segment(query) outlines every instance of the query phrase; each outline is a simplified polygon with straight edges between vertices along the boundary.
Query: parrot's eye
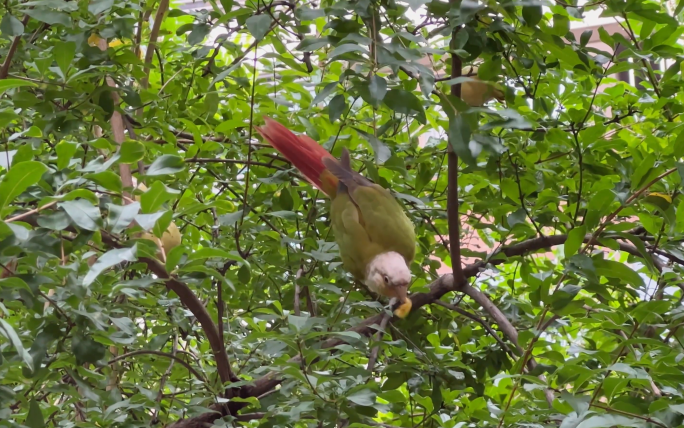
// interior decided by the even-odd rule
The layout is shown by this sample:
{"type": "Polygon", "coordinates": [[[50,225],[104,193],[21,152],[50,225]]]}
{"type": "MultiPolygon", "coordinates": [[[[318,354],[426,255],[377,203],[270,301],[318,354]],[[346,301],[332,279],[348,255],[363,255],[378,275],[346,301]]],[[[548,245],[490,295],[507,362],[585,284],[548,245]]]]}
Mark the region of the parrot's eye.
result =
{"type": "Polygon", "coordinates": [[[383,277],[385,284],[389,284],[389,277],[386,275],[383,277]]]}

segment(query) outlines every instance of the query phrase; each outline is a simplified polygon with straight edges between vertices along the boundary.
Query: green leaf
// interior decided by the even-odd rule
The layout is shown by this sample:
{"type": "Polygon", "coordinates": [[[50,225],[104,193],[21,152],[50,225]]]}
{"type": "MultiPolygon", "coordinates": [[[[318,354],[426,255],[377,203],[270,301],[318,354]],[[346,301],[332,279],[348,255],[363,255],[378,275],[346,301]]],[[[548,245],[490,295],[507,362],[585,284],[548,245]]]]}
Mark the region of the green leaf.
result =
{"type": "Polygon", "coordinates": [[[53,51],[53,57],[55,61],[65,77],[66,78],[68,70],[75,56],[76,48],[76,44],[73,42],[66,42],[60,41],[54,46],[53,51]]]}
{"type": "Polygon", "coordinates": [[[379,106],[383,100],[387,92],[387,83],[385,79],[375,74],[373,74],[370,79],[369,84],[369,88],[370,96],[373,101],[375,106],[379,106]]]}
{"type": "Polygon", "coordinates": [[[58,25],[69,26],[73,24],[70,17],[67,13],[54,11],[46,8],[34,8],[30,9],[23,10],[24,13],[37,20],[45,23],[51,25],[58,25]]]}
{"type": "Polygon", "coordinates": [[[130,248],[123,248],[110,250],[101,256],[90,268],[83,280],[83,285],[86,287],[90,286],[104,270],[117,265],[125,261],[132,262],[137,260],[136,254],[138,246],[134,245],[130,248]]]}
{"type": "Polygon", "coordinates": [[[535,27],[541,20],[543,15],[542,5],[540,3],[539,5],[523,6],[522,9],[522,15],[527,25],[531,27],[535,27]]]}
{"type": "Polygon", "coordinates": [[[121,179],[119,175],[111,171],[107,170],[96,173],[87,174],[83,177],[91,180],[97,184],[108,190],[119,193],[123,192],[123,187],[121,179]]]}
{"type": "Polygon", "coordinates": [[[24,26],[22,22],[18,19],[9,13],[5,13],[0,23],[0,32],[6,37],[10,38],[23,35],[24,30],[24,26]]]}
{"type": "Polygon", "coordinates": [[[137,141],[127,140],[122,143],[119,150],[120,158],[120,163],[134,163],[144,158],[145,152],[145,148],[143,144],[137,141]]]}
{"type": "Polygon", "coordinates": [[[636,16],[641,17],[658,24],[664,24],[676,26],[678,23],[673,17],[666,13],[662,13],[652,9],[643,8],[632,11],[636,16]]]}
{"type": "Polygon", "coordinates": [[[40,406],[36,400],[32,399],[29,403],[29,409],[24,424],[30,428],[45,428],[45,422],[40,406]]]}
{"type": "Polygon", "coordinates": [[[149,214],[139,214],[135,216],[135,220],[142,229],[147,231],[153,228],[159,219],[166,214],[166,210],[160,211],[155,213],[149,214]]]}
{"type": "Polygon", "coordinates": [[[348,400],[358,405],[363,406],[371,406],[375,405],[376,397],[375,393],[368,389],[363,389],[354,393],[347,397],[348,400]]]}
{"type": "Polygon", "coordinates": [[[287,188],[283,188],[280,193],[280,196],[278,200],[281,208],[288,211],[292,211],[294,207],[294,202],[292,196],[290,192],[287,188]]]}
{"type": "Polygon", "coordinates": [[[574,285],[566,285],[551,295],[551,306],[554,311],[559,311],[566,307],[574,299],[581,289],[581,287],[574,285]]]}
{"type": "Polygon", "coordinates": [[[17,276],[12,276],[14,277],[9,277],[0,279],[0,288],[20,288],[32,293],[30,288],[26,282],[17,276]]]}
{"type": "Polygon", "coordinates": [[[589,417],[580,423],[576,428],[601,428],[618,426],[623,427],[645,428],[648,426],[642,419],[630,418],[625,416],[604,414],[589,417]]]}
{"type": "Polygon", "coordinates": [[[375,156],[375,161],[379,164],[383,164],[390,158],[392,154],[389,148],[379,139],[373,135],[359,129],[357,128],[353,128],[369,142],[374,152],[375,156]]]}
{"type": "Polygon", "coordinates": [[[254,15],[248,18],[245,22],[245,24],[248,30],[257,41],[262,40],[268,32],[272,22],[271,17],[267,14],[263,14],[259,15],[254,15]]]}
{"type": "Polygon", "coordinates": [[[188,35],[187,39],[188,43],[192,46],[196,45],[202,42],[211,31],[211,26],[204,24],[195,24],[193,29],[188,35]]]}
{"type": "Polygon", "coordinates": [[[155,181],[146,192],[141,195],[140,200],[141,206],[143,213],[150,213],[156,211],[161,207],[163,203],[171,199],[175,195],[160,181],[155,181]]]}
{"type": "Polygon", "coordinates": [[[580,248],[583,242],[584,238],[586,234],[586,228],[583,224],[572,229],[568,234],[568,238],[564,245],[564,254],[566,258],[569,258],[576,254],[580,248]]]}
{"type": "Polygon", "coordinates": [[[244,284],[249,284],[251,279],[251,270],[249,266],[250,265],[244,264],[239,268],[238,273],[238,279],[244,284]]]}
{"type": "Polygon", "coordinates": [[[439,378],[435,377],[433,380],[431,400],[433,405],[433,409],[438,409],[442,407],[443,403],[443,396],[441,390],[441,382],[439,378]]]}
{"type": "Polygon", "coordinates": [[[220,0],[220,2],[222,6],[225,13],[227,13],[231,12],[234,2],[234,0],[220,0]]]}
{"type": "Polygon", "coordinates": [[[77,334],[72,337],[71,348],[76,358],[77,364],[92,363],[96,363],[105,356],[105,347],[101,344],[94,341],[91,337],[87,337],[77,334]]]}
{"type": "Polygon", "coordinates": [[[642,256],[643,260],[649,268],[653,274],[659,274],[658,270],[654,264],[652,255],[648,252],[644,243],[639,237],[628,233],[617,232],[616,234],[629,241],[637,248],[642,256]]]}
{"type": "Polygon", "coordinates": [[[78,199],[59,203],[58,202],[58,207],[62,208],[72,220],[76,226],[82,229],[93,231],[99,230],[101,221],[101,217],[99,209],[88,201],[84,199],[78,199]]]}
{"type": "Polygon", "coordinates": [[[20,146],[16,152],[13,158],[11,163],[12,167],[13,167],[23,162],[29,161],[33,159],[33,148],[31,144],[25,144],[20,146]]]}
{"type": "Polygon", "coordinates": [[[317,94],[312,102],[313,105],[318,104],[325,100],[325,98],[335,91],[335,90],[339,83],[337,82],[333,82],[328,84],[317,94]]]}
{"type": "Polygon", "coordinates": [[[42,176],[48,169],[43,163],[35,161],[27,161],[22,163],[20,167],[13,168],[5,174],[0,183],[0,211],[22,193],[29,187],[39,182],[42,176]]]}
{"type": "Polygon", "coordinates": [[[558,14],[553,14],[553,26],[550,32],[555,35],[560,37],[564,37],[568,33],[570,26],[569,18],[567,16],[558,14]]]}
{"type": "Polygon", "coordinates": [[[426,117],[424,109],[421,103],[413,93],[404,90],[396,89],[392,89],[384,96],[384,103],[391,109],[400,114],[415,115],[418,121],[424,125],[426,122],[426,117]]]}
{"type": "Polygon", "coordinates": [[[339,119],[346,110],[347,109],[346,98],[343,94],[338,94],[332,99],[328,106],[329,115],[329,119],[331,123],[332,123],[339,119]]]}
{"type": "Polygon", "coordinates": [[[61,170],[65,168],[69,165],[75,154],[79,146],[75,143],[64,141],[62,141],[55,146],[55,150],[57,154],[57,168],[61,170]]]}
{"type": "Polygon", "coordinates": [[[2,318],[0,318],[0,335],[4,336],[14,347],[26,365],[30,370],[33,370],[33,359],[30,355],[25,349],[21,341],[14,328],[6,321],[2,318]]]}
{"type": "Polygon", "coordinates": [[[170,175],[184,170],[185,166],[184,161],[181,157],[174,155],[162,155],[153,162],[148,169],[147,174],[149,176],[170,175]]]}
{"type": "Polygon", "coordinates": [[[675,141],[673,148],[674,154],[676,158],[681,159],[684,155],[684,131],[680,131],[675,141]]]}
{"type": "Polygon", "coordinates": [[[94,0],[88,3],[88,10],[91,14],[96,15],[109,11],[112,7],[114,3],[114,0],[94,0]]]}
{"type": "Polygon", "coordinates": [[[349,44],[344,44],[335,48],[328,56],[331,60],[332,59],[342,55],[352,52],[357,52],[368,53],[368,50],[364,47],[360,45],[356,44],[351,44],[347,43],[349,44]]]}
{"type": "Polygon", "coordinates": [[[108,204],[108,227],[111,232],[115,234],[120,233],[127,228],[135,219],[140,209],[140,202],[135,202],[127,205],[121,206],[112,204],[108,204]]]}
{"type": "Polygon", "coordinates": [[[152,230],[154,236],[161,239],[163,235],[168,229],[173,219],[173,211],[166,211],[157,221],[154,226],[152,230]]]}
{"type": "Polygon", "coordinates": [[[580,42],[581,46],[586,46],[589,42],[593,33],[593,30],[586,30],[584,31],[583,31],[580,37],[580,42]]]}
{"type": "Polygon", "coordinates": [[[34,83],[26,80],[9,78],[11,79],[4,79],[0,80],[0,95],[2,95],[6,90],[15,88],[24,87],[34,87],[38,86],[34,83]]]}
{"type": "Polygon", "coordinates": [[[57,211],[53,213],[48,215],[42,214],[37,218],[37,222],[40,227],[44,227],[53,230],[58,231],[65,230],[71,223],[70,219],[67,214],[63,211],[57,211]]]}
{"type": "Polygon", "coordinates": [[[616,278],[621,280],[637,289],[645,286],[644,282],[641,276],[625,264],[611,260],[601,259],[594,259],[594,264],[597,276],[599,275],[611,278],[616,278]]]}
{"type": "Polygon", "coordinates": [[[300,51],[310,51],[317,50],[330,44],[334,42],[330,37],[305,37],[295,48],[295,50],[300,51]]]}
{"type": "Polygon", "coordinates": [[[476,165],[476,159],[471,151],[470,146],[471,130],[470,125],[463,114],[459,114],[450,119],[448,132],[449,138],[449,143],[456,154],[468,164],[471,165],[476,165]]]}

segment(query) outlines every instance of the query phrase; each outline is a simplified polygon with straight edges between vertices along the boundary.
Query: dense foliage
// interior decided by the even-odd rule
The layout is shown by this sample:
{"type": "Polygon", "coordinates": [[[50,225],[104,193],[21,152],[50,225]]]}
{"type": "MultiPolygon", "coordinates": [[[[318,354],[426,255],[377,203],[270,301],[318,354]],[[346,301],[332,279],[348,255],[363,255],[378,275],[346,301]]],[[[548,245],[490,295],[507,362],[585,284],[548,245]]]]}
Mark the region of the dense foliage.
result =
{"type": "Polygon", "coordinates": [[[214,2],[188,12],[162,1],[7,0],[0,5],[0,264],[0,427],[93,426],[207,425],[445,427],[684,427],[683,235],[684,231],[682,93],[682,4],[639,0],[605,0],[588,3],[523,1],[358,0],[214,2]],[[257,135],[264,114],[316,139],[338,157],[342,146],[351,149],[354,167],[378,184],[390,188],[408,210],[419,239],[413,273],[414,310],[406,320],[381,323],[383,305],[343,272],[330,231],[325,198],[257,135]],[[450,91],[462,82],[460,66],[479,64],[478,77],[506,89],[506,102],[471,109],[450,91]],[[569,28],[593,10],[616,20],[619,32],[598,28],[575,37],[569,28]],[[158,238],[173,223],[181,230],[182,244],[161,254],[141,228],[158,238]],[[463,277],[440,274],[441,261],[450,266],[463,262],[463,277]],[[447,197],[460,201],[460,215],[447,216],[447,197]],[[133,177],[148,188],[133,192],[133,177]],[[486,244],[481,248],[470,245],[473,235],[486,244]],[[631,71],[636,82],[616,79],[631,71]]]}

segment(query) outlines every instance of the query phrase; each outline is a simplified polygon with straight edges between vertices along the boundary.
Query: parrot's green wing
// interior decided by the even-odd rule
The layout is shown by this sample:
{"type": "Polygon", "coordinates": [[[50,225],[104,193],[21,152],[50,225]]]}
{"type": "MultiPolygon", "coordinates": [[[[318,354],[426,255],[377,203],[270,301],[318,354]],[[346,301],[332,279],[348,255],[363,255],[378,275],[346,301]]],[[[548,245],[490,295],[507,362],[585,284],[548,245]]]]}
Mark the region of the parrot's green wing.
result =
{"type": "Polygon", "coordinates": [[[369,186],[359,186],[349,193],[359,209],[364,228],[370,237],[370,241],[378,244],[383,248],[383,252],[394,251],[402,255],[409,265],[415,255],[416,238],[413,225],[406,215],[403,208],[392,195],[389,191],[376,184],[369,186]]]}
{"type": "Polygon", "coordinates": [[[402,255],[408,264],[414,259],[416,241],[414,227],[401,206],[389,191],[371,182],[351,169],[349,152],[344,148],[340,162],[330,159],[325,159],[324,164],[340,181],[337,195],[331,204],[331,215],[333,228],[344,266],[355,276],[361,279],[365,277],[367,266],[374,257],[382,252],[395,251],[402,255]]]}

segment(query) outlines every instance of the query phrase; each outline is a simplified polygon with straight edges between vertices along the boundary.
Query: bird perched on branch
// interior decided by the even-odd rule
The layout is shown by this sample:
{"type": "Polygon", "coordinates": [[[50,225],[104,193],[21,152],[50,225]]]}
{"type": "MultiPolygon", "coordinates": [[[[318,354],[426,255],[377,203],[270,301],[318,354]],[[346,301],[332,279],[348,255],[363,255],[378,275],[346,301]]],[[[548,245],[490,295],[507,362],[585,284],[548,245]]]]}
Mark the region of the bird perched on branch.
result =
{"type": "Polygon", "coordinates": [[[412,305],[407,295],[411,279],[409,266],[415,255],[416,238],[413,225],[400,205],[389,191],[373,183],[352,169],[349,151],[344,147],[340,161],[335,158],[315,141],[304,135],[297,136],[281,124],[270,118],[265,118],[265,125],[257,128],[258,132],[287,159],[316,187],[331,198],[330,218],[344,268],[373,292],[390,298],[390,306],[398,305],[393,313],[401,318],[407,317],[412,305]]]}

